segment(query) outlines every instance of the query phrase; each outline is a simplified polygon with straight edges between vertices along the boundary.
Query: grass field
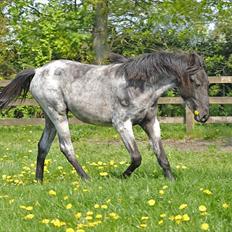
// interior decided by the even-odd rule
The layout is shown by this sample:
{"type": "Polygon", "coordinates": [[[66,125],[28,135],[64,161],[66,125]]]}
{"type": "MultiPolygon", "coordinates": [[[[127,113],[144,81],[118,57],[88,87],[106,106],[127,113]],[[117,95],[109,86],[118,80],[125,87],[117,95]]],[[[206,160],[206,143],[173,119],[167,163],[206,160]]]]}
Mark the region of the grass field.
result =
{"type": "Polygon", "coordinates": [[[205,230],[219,232],[232,231],[232,150],[222,148],[217,141],[232,142],[232,125],[214,125],[198,126],[190,136],[185,134],[184,126],[166,125],[162,126],[165,148],[176,177],[176,182],[169,182],[163,176],[148,145],[145,134],[138,128],[134,128],[143,160],[141,167],[128,179],[121,179],[120,175],[126,168],[130,160],[128,155],[116,132],[110,128],[83,125],[71,127],[74,146],[80,162],[88,172],[91,177],[91,181],[85,182],[81,181],[59,150],[57,140],[55,141],[47,158],[44,184],[34,183],[34,177],[37,143],[42,132],[42,127],[0,127],[0,232],[49,231],[82,231],[112,232],[153,231],[181,231],[192,232],[205,230]],[[173,141],[186,141],[186,149],[178,149],[178,146],[172,146],[173,141]],[[198,149],[198,144],[194,139],[208,142],[205,146],[198,149]],[[192,150],[189,141],[194,141],[195,145],[192,150]]]}

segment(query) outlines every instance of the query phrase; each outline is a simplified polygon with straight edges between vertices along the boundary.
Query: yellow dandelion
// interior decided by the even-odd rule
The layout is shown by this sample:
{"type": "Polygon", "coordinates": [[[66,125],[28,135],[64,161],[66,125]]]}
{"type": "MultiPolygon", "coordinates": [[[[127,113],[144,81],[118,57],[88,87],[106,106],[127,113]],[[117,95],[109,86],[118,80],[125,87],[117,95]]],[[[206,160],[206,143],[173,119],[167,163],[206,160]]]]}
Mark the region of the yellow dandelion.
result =
{"type": "Polygon", "coordinates": [[[46,159],[45,161],[45,165],[49,165],[50,164],[52,160],[50,159],[46,159]]]}
{"type": "Polygon", "coordinates": [[[201,228],[200,226],[201,230],[207,231],[209,229],[209,225],[206,223],[201,224],[201,228]]]}
{"type": "Polygon", "coordinates": [[[181,204],[179,207],[180,210],[182,210],[186,208],[187,208],[188,205],[186,204],[181,204]]]}
{"type": "Polygon", "coordinates": [[[44,219],[40,222],[43,224],[47,224],[51,221],[48,219],[44,219]]]}
{"type": "Polygon", "coordinates": [[[147,200],[149,201],[147,202],[149,206],[154,206],[156,202],[154,199],[149,199],[151,200],[147,200]]]}
{"type": "Polygon", "coordinates": [[[164,213],[162,214],[160,214],[161,219],[162,218],[166,217],[166,214],[164,213]]]}
{"type": "Polygon", "coordinates": [[[111,202],[111,199],[108,199],[106,202],[107,204],[111,202]]]}
{"type": "Polygon", "coordinates": [[[205,193],[207,195],[212,195],[213,194],[209,189],[205,189],[204,191],[203,189],[203,193],[205,193]]]}
{"type": "Polygon", "coordinates": [[[93,215],[93,211],[89,211],[85,214],[87,215],[90,216],[88,215],[93,215]]]}
{"type": "Polygon", "coordinates": [[[101,206],[102,209],[107,209],[108,207],[108,206],[104,204],[102,205],[101,206]]]}
{"type": "Polygon", "coordinates": [[[99,204],[95,204],[94,207],[94,208],[98,209],[96,208],[100,208],[100,205],[99,204]]]}
{"type": "Polygon", "coordinates": [[[176,224],[180,224],[182,220],[182,215],[176,215],[174,218],[174,219],[176,223],[176,224]]]}
{"type": "Polygon", "coordinates": [[[82,215],[83,214],[79,212],[75,214],[75,218],[77,219],[80,219],[82,215]]]}
{"type": "Polygon", "coordinates": [[[229,204],[225,203],[224,204],[223,202],[222,207],[226,209],[229,208],[229,204]]]}
{"type": "Polygon", "coordinates": [[[164,190],[159,190],[159,194],[162,195],[164,195],[165,191],[164,193],[164,190]]]}
{"type": "Polygon", "coordinates": [[[101,219],[102,217],[102,215],[100,214],[98,214],[94,217],[97,219],[101,219]]]}
{"type": "Polygon", "coordinates": [[[16,200],[14,199],[10,199],[9,202],[9,204],[11,204],[16,200]]]}
{"type": "Polygon", "coordinates": [[[207,210],[206,206],[204,205],[200,205],[198,209],[199,209],[200,212],[206,212],[207,210]]]}
{"type": "Polygon", "coordinates": [[[51,196],[56,196],[56,192],[53,190],[49,190],[48,194],[51,196]]]}
{"type": "Polygon", "coordinates": [[[109,174],[106,172],[100,172],[99,175],[102,176],[107,176],[109,174]]]}
{"type": "Polygon", "coordinates": [[[126,163],[126,161],[120,161],[119,164],[122,165],[126,163]]]}
{"type": "Polygon", "coordinates": [[[109,216],[113,219],[117,220],[119,217],[119,215],[113,212],[108,214],[110,215],[109,216]]]}
{"type": "Polygon", "coordinates": [[[185,221],[189,221],[190,219],[189,215],[188,214],[184,214],[183,216],[182,214],[182,220],[185,221]]]}
{"type": "Polygon", "coordinates": [[[67,209],[71,209],[72,208],[72,204],[70,203],[68,204],[67,204],[65,208],[67,209]]]}
{"type": "Polygon", "coordinates": [[[52,224],[56,227],[61,227],[65,225],[66,225],[66,223],[58,219],[54,219],[51,221],[51,225],[52,224]]]}
{"type": "Polygon", "coordinates": [[[200,212],[201,216],[205,216],[209,214],[206,212],[201,212],[201,214],[200,212]]]}
{"type": "Polygon", "coordinates": [[[181,220],[182,220],[182,215],[176,215],[174,218],[176,221],[181,220]]]}
{"type": "Polygon", "coordinates": [[[92,220],[94,218],[91,216],[86,216],[86,218],[85,216],[86,220],[92,220]]]}
{"type": "Polygon", "coordinates": [[[147,226],[147,224],[140,224],[139,227],[142,228],[146,228],[147,226]]]}
{"type": "Polygon", "coordinates": [[[160,225],[164,223],[164,222],[165,221],[161,220],[157,223],[160,225]]]}
{"type": "Polygon", "coordinates": [[[76,232],[85,232],[85,230],[83,229],[77,229],[76,232]]]}
{"type": "Polygon", "coordinates": [[[63,199],[66,200],[69,198],[67,195],[66,196],[65,195],[63,199]]]}
{"type": "Polygon", "coordinates": [[[90,227],[95,227],[96,225],[96,223],[94,222],[90,222],[85,226],[90,227]]]}
{"type": "Polygon", "coordinates": [[[112,159],[109,163],[110,165],[114,165],[115,163],[114,159],[113,161],[112,159]]]}
{"type": "Polygon", "coordinates": [[[84,227],[86,225],[81,223],[80,223],[78,224],[77,225],[78,230],[79,229],[84,227]]]}
{"type": "Polygon", "coordinates": [[[66,231],[67,232],[75,232],[75,230],[71,228],[67,228],[66,231]]]}
{"type": "Polygon", "coordinates": [[[174,217],[173,215],[169,217],[169,220],[174,221],[175,219],[175,215],[174,217]]]}
{"type": "Polygon", "coordinates": [[[148,220],[150,218],[147,216],[143,216],[142,215],[141,220],[148,220]]]}
{"type": "Polygon", "coordinates": [[[24,219],[27,220],[32,220],[34,218],[34,214],[29,214],[25,216],[24,219]]]}
{"type": "Polygon", "coordinates": [[[101,220],[97,220],[96,222],[95,220],[96,225],[101,224],[103,222],[101,220]]]}

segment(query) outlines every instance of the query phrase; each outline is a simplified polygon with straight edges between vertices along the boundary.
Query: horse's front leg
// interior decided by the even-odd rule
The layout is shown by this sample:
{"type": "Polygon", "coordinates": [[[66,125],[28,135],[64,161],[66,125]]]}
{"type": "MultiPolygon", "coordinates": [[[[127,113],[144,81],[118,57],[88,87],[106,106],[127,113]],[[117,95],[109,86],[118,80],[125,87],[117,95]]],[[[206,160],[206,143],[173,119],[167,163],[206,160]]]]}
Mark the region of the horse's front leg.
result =
{"type": "Polygon", "coordinates": [[[134,135],[132,127],[132,124],[130,120],[128,120],[124,122],[118,122],[114,123],[115,128],[116,128],[120,135],[122,139],[124,144],[128,151],[131,157],[131,163],[128,168],[127,168],[123,174],[124,177],[127,177],[131,175],[134,170],[140,166],[141,162],[141,156],[138,149],[137,145],[135,141],[134,135]]]}
{"type": "Polygon", "coordinates": [[[159,164],[162,168],[164,172],[165,177],[166,177],[172,180],[174,179],[170,166],[169,162],[165,153],[162,143],[160,133],[160,127],[159,122],[156,117],[152,115],[152,116],[145,118],[143,122],[142,121],[141,126],[147,134],[149,138],[153,149],[155,153],[159,164]]]}

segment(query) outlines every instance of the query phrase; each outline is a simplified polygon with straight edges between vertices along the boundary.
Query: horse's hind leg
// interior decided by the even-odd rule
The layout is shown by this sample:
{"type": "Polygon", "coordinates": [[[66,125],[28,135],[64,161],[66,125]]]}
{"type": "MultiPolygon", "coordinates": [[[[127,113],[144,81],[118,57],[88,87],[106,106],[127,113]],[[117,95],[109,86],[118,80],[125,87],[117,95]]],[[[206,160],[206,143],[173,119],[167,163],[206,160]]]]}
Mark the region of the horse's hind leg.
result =
{"type": "Polygon", "coordinates": [[[70,134],[68,122],[67,117],[66,120],[61,121],[58,125],[56,125],[57,130],[59,138],[60,148],[62,152],[66,157],[67,159],[75,169],[80,176],[84,179],[88,179],[89,177],[78,162],[75,156],[70,134]]]}
{"type": "MultiPolygon", "coordinates": [[[[152,147],[155,153],[159,164],[162,168],[164,172],[165,177],[169,178],[170,179],[174,179],[174,178],[171,171],[170,165],[164,150],[160,136],[160,128],[159,123],[156,117],[152,116],[146,118],[141,125],[143,129],[144,129],[148,136],[152,145],[152,147]]],[[[150,114],[153,115],[153,114],[154,113],[150,114]]]]}
{"type": "Polygon", "coordinates": [[[66,110],[65,110],[58,112],[56,110],[49,108],[48,110],[47,108],[47,113],[52,121],[55,127],[58,134],[60,149],[67,159],[75,169],[80,176],[84,179],[88,179],[89,178],[88,176],[76,159],[73,147],[71,140],[71,138],[68,121],[66,113],[66,110]]]}
{"type": "Polygon", "coordinates": [[[126,120],[128,121],[118,123],[114,123],[115,128],[116,128],[120,135],[122,139],[125,146],[130,154],[131,158],[131,163],[128,168],[127,168],[123,174],[124,177],[127,177],[131,175],[134,170],[140,166],[141,162],[142,159],[140,154],[136,143],[135,140],[132,128],[132,124],[130,120],[126,120]]]}
{"type": "Polygon", "coordinates": [[[40,140],[38,144],[38,153],[37,157],[36,174],[36,180],[41,181],[43,181],[44,166],[44,162],[47,154],[48,154],[49,150],[54,139],[56,134],[56,130],[53,124],[49,118],[45,115],[45,127],[42,135],[40,140]]]}

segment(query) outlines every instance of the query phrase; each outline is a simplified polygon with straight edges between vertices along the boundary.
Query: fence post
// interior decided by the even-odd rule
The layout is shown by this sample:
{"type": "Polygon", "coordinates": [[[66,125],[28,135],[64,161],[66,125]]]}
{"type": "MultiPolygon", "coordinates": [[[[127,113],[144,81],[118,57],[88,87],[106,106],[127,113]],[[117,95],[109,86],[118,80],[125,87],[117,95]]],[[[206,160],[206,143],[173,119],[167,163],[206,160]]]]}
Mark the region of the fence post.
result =
{"type": "Polygon", "coordinates": [[[187,134],[188,133],[192,131],[194,124],[194,118],[193,114],[190,110],[186,104],[185,109],[185,114],[186,112],[185,116],[186,130],[187,134]]]}

